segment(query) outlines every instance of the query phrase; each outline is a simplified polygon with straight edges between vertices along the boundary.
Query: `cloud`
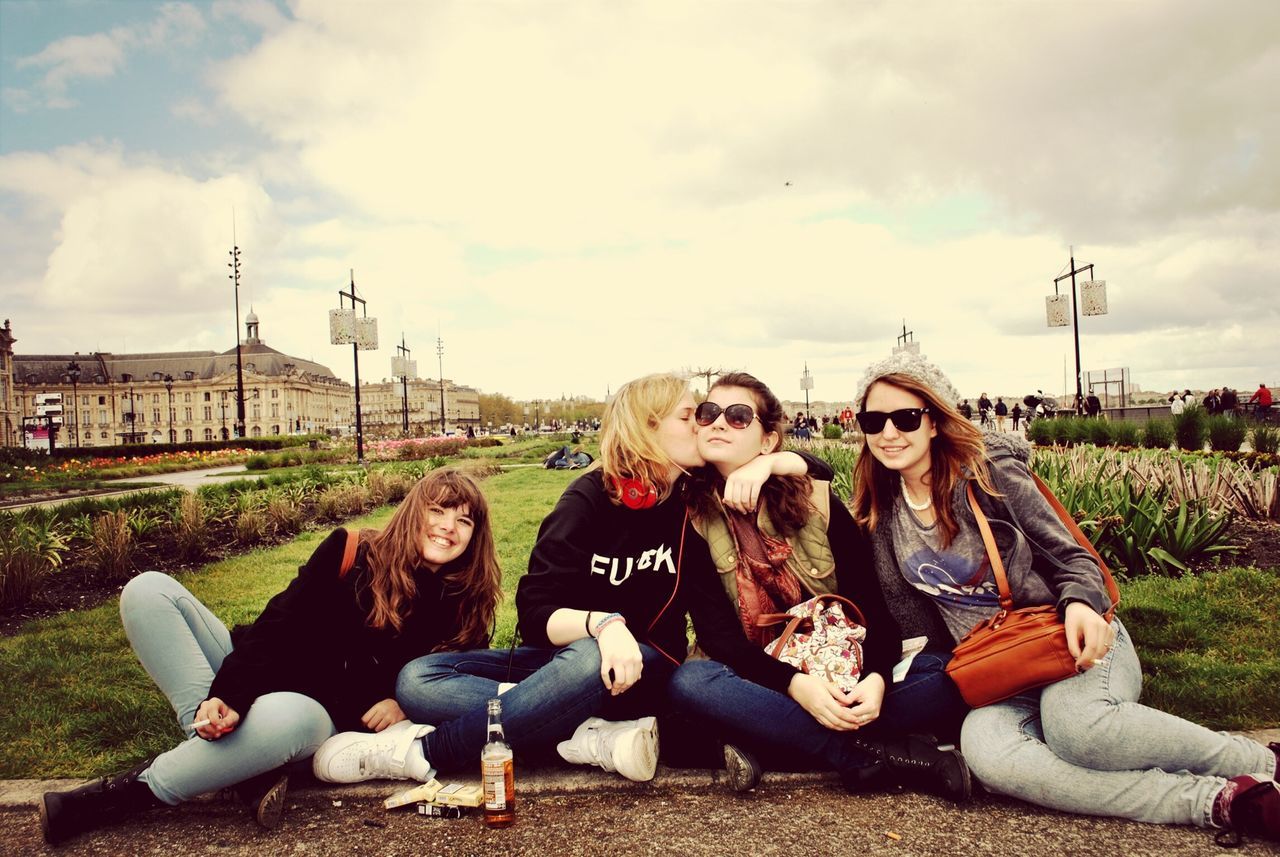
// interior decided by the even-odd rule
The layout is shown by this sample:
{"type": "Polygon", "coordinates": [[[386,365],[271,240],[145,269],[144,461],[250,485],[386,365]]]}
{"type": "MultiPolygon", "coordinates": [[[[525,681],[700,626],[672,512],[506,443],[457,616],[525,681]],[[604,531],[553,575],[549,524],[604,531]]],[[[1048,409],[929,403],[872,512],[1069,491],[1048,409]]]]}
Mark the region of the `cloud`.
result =
{"type": "Polygon", "coordinates": [[[11,88],[6,90],[5,101],[17,112],[26,112],[38,103],[49,109],[63,109],[75,106],[77,102],[67,94],[71,84],[80,79],[104,79],[114,75],[126,64],[128,52],[136,48],[156,49],[173,45],[191,45],[206,25],[200,11],[188,3],[169,2],[161,5],[155,18],[147,22],[112,28],[106,32],[69,36],[56,40],[37,53],[16,59],[15,66],[19,69],[34,68],[45,72],[34,91],[11,88]]]}

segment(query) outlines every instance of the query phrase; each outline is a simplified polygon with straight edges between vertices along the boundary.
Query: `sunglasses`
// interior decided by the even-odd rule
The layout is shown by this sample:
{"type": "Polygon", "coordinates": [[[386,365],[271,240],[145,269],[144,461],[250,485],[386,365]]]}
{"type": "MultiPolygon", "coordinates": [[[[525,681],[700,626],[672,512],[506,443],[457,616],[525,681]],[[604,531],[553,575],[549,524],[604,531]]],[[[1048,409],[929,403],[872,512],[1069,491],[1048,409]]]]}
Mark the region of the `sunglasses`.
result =
{"type": "Polygon", "coordinates": [[[875,411],[864,411],[857,414],[856,419],[863,432],[868,435],[881,433],[885,427],[886,421],[891,420],[896,429],[901,432],[913,432],[920,427],[923,415],[929,412],[929,407],[899,409],[891,412],[875,411]]]}
{"type": "Polygon", "coordinates": [[[710,426],[723,412],[727,424],[734,429],[745,429],[754,419],[758,419],[752,407],[745,404],[733,404],[723,408],[718,404],[708,401],[704,401],[698,405],[695,411],[695,420],[699,426],[710,426]]]}

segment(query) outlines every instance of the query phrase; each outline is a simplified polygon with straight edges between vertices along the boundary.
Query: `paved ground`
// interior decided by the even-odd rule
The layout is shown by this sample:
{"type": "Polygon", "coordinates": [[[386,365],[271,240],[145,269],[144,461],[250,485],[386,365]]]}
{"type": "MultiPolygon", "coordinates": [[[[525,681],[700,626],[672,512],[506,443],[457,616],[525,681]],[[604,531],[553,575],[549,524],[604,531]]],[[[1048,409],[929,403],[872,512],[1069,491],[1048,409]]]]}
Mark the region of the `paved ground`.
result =
{"type": "MultiPolygon", "coordinates": [[[[1220,853],[1209,831],[1062,814],[983,794],[962,808],[930,796],[904,793],[850,796],[827,774],[768,774],[757,792],[741,797],[726,790],[715,771],[662,769],[652,784],[634,784],[592,768],[517,771],[518,823],[508,830],[487,830],[478,814],[455,820],[422,819],[409,808],[386,812],[380,800],[404,785],[388,782],[342,787],[310,787],[291,790],[288,813],[275,832],[260,832],[238,805],[214,799],[197,801],[177,809],[153,811],[119,826],[95,831],[54,850],[42,843],[34,801],[43,789],[68,787],[71,782],[0,781],[0,854],[137,855],[335,855],[475,855],[495,853],[544,857],[648,855],[889,855],[1079,855],[1187,857],[1220,853]]],[[[1280,844],[1250,841],[1236,853],[1254,855],[1280,854],[1280,844]]],[[[1280,729],[1252,734],[1261,740],[1280,740],[1280,729]]]]}
{"type": "Polygon", "coordinates": [[[225,466],[112,480],[104,480],[103,484],[108,487],[115,483],[127,484],[150,483],[153,487],[120,490],[110,490],[90,495],[80,495],[4,507],[8,510],[15,510],[32,506],[53,506],[90,496],[96,499],[112,496],[182,487],[192,491],[201,486],[240,479],[256,479],[266,474],[262,471],[248,472],[241,463],[225,466]]]}

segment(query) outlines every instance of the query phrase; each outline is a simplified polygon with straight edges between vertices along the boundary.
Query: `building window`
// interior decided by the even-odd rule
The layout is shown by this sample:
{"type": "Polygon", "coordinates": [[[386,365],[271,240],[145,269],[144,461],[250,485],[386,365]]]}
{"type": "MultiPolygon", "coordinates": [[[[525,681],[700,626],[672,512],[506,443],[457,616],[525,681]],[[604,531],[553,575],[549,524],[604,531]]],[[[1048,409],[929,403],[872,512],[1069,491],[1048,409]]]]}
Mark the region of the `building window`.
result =
{"type": "Polygon", "coordinates": [[[193,442],[193,431],[190,429],[184,429],[184,442],[193,442]]]}
{"type": "Polygon", "coordinates": [[[279,417],[279,407],[278,403],[271,403],[271,415],[274,419],[279,417]]]}
{"type": "Polygon", "coordinates": [[[271,392],[271,398],[275,399],[279,397],[279,390],[277,389],[272,389],[271,392]]]}
{"type": "Polygon", "coordinates": [[[98,420],[100,424],[107,424],[107,412],[105,408],[100,408],[98,412],[98,420]]]}
{"type": "Polygon", "coordinates": [[[261,405],[254,403],[252,410],[252,417],[255,419],[259,419],[261,416],[261,405]]]}
{"type": "Polygon", "coordinates": [[[204,441],[212,441],[214,438],[214,433],[212,428],[206,427],[204,430],[204,441]]]}
{"type": "Polygon", "coordinates": [[[155,424],[160,422],[160,409],[152,409],[152,419],[155,424]]]}
{"type": "Polygon", "coordinates": [[[158,393],[153,393],[152,398],[152,404],[158,404],[160,400],[160,397],[158,393]]]}
{"type": "Polygon", "coordinates": [[[106,397],[104,396],[98,396],[98,404],[101,405],[105,405],[106,403],[106,397]]]}
{"type": "Polygon", "coordinates": [[[205,406],[203,409],[203,414],[204,420],[208,421],[212,419],[212,406],[205,406]]]}
{"type": "Polygon", "coordinates": [[[251,430],[251,437],[262,437],[262,430],[260,426],[255,425],[251,430]]]}
{"type": "Polygon", "coordinates": [[[186,407],[184,410],[184,422],[192,422],[192,408],[186,407]]]}
{"type": "Polygon", "coordinates": [[[211,401],[211,396],[210,392],[205,391],[203,394],[203,401],[207,401],[205,402],[211,401]]]}
{"type": "Polygon", "coordinates": [[[100,433],[101,440],[102,439],[107,439],[108,435],[108,433],[104,431],[100,433]]]}
{"type": "Polygon", "coordinates": [[[190,392],[186,392],[185,394],[184,392],[184,402],[190,402],[191,400],[191,396],[190,392]]]}
{"type": "Polygon", "coordinates": [[[272,426],[272,435],[280,435],[280,426],[277,424],[272,426]]]}

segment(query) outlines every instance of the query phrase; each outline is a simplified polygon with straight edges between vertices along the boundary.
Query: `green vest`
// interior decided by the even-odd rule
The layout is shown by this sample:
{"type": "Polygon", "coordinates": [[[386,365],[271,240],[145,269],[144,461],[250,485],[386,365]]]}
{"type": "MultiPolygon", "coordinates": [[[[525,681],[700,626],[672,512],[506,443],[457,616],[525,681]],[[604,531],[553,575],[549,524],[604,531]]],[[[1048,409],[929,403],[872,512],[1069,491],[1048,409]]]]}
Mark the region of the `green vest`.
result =
{"type": "MultiPolygon", "coordinates": [[[[834,558],[827,535],[830,512],[830,490],[828,482],[813,480],[811,503],[816,513],[811,515],[801,530],[786,539],[793,551],[786,565],[797,577],[808,595],[835,594],[837,587],[834,558]]],[[[721,581],[732,603],[738,604],[736,572],[738,559],[736,545],[722,506],[715,497],[719,514],[706,521],[694,520],[694,528],[707,542],[721,581]]],[[[762,502],[758,510],[757,525],[762,533],[775,539],[780,537],[762,502]]]]}

